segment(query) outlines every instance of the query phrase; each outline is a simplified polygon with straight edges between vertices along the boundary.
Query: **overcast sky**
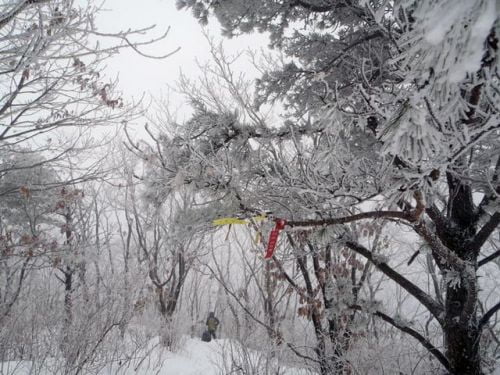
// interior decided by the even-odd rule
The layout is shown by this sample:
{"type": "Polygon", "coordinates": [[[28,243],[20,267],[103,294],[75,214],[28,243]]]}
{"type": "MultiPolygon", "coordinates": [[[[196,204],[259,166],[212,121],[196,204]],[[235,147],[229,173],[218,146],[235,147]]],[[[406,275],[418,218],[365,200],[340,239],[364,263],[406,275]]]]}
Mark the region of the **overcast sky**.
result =
{"type": "MultiPolygon", "coordinates": [[[[153,24],[157,25],[156,30],[144,39],[160,35],[170,26],[170,33],[166,40],[156,44],[153,48],[144,49],[147,53],[161,55],[180,47],[180,51],[165,60],[155,60],[147,59],[131,51],[126,51],[117,56],[108,63],[108,74],[115,76],[119,74],[120,87],[126,96],[139,97],[144,91],[156,96],[166,91],[167,84],[174,85],[181,68],[185,74],[193,76],[198,74],[196,60],[205,61],[209,58],[209,49],[202,33],[202,28],[188,10],[177,11],[174,0],[106,0],[104,7],[107,11],[101,14],[98,19],[99,30],[108,32],[146,27],[153,24]]],[[[229,53],[235,53],[239,50],[244,50],[250,47],[255,49],[265,46],[266,40],[264,36],[257,34],[224,42],[229,53]]],[[[214,19],[209,24],[208,31],[215,37],[220,38],[220,26],[214,19]]]]}

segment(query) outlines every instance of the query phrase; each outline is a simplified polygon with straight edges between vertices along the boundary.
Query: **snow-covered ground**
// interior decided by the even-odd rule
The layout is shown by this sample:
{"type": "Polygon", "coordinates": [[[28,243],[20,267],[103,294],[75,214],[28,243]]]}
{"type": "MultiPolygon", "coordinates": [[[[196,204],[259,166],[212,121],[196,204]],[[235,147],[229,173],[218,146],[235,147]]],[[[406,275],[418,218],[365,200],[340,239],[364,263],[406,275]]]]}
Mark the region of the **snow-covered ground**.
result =
{"type": "MultiPolygon", "coordinates": [[[[208,344],[197,339],[185,337],[175,352],[168,351],[158,343],[158,339],[152,340],[145,351],[137,355],[133,360],[113,363],[93,373],[100,375],[211,375],[236,374],[253,374],[308,375],[312,375],[309,370],[286,368],[264,353],[247,350],[232,340],[214,340],[208,344]]],[[[18,362],[6,362],[0,363],[0,375],[46,375],[63,374],[65,370],[58,368],[58,361],[48,360],[43,363],[43,368],[28,361],[18,362]]],[[[89,374],[93,372],[82,371],[81,374],[89,374]]]]}

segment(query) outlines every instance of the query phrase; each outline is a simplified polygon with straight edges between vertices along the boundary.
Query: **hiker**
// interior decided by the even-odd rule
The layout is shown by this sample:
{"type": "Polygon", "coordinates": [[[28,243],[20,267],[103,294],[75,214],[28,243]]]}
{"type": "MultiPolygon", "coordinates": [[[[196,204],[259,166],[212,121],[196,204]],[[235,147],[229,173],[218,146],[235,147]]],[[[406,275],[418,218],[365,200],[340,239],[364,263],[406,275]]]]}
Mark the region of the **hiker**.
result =
{"type": "Polygon", "coordinates": [[[210,312],[206,322],[208,332],[210,333],[211,338],[216,339],[216,335],[215,332],[220,322],[219,321],[215,316],[214,312],[210,312]]]}

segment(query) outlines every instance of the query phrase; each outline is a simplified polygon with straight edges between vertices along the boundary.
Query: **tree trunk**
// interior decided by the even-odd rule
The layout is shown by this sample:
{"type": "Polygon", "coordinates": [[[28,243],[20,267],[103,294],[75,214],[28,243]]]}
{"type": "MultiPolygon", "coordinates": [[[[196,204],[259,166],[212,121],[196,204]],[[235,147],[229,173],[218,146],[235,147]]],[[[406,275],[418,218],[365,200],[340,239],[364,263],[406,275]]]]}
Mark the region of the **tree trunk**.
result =
{"type": "Polygon", "coordinates": [[[65,287],[64,309],[65,311],[65,324],[67,330],[71,326],[73,318],[72,313],[73,300],[72,296],[73,290],[73,273],[70,267],[67,267],[66,271],[64,275],[65,277],[64,281],[65,287]]]}
{"type": "Polygon", "coordinates": [[[297,263],[304,280],[306,287],[307,299],[306,303],[309,310],[309,316],[313,324],[315,334],[317,343],[316,344],[315,351],[319,364],[321,375],[333,375],[331,363],[327,355],[326,350],[325,338],[327,334],[321,321],[321,318],[312,284],[307,265],[307,258],[303,255],[299,255],[297,258],[297,263]]]}
{"type": "Polygon", "coordinates": [[[283,339],[281,334],[279,330],[279,322],[278,320],[275,302],[275,294],[276,282],[273,278],[272,273],[273,267],[271,262],[266,262],[264,268],[265,286],[264,305],[264,310],[267,321],[268,328],[267,331],[269,338],[273,343],[277,345],[281,345],[283,339]]]}
{"type": "Polygon", "coordinates": [[[453,375],[482,375],[480,360],[479,346],[481,334],[475,309],[471,315],[465,320],[462,317],[467,306],[468,294],[472,292],[462,283],[455,287],[450,286],[447,288],[446,303],[446,314],[444,328],[444,343],[446,351],[446,356],[450,364],[451,370],[453,375]]]}
{"type": "MultiPolygon", "coordinates": [[[[461,273],[459,283],[448,284],[446,289],[445,312],[445,319],[443,329],[446,355],[453,375],[481,375],[480,346],[481,330],[478,323],[477,308],[477,278],[475,270],[469,270],[461,273]],[[471,276],[464,272],[473,272],[471,276]]],[[[477,265],[477,259],[479,252],[472,249],[468,245],[477,232],[477,223],[475,217],[476,208],[473,201],[471,187],[448,171],[447,178],[449,190],[448,213],[448,222],[446,226],[436,228],[444,244],[455,254],[465,261],[477,265]]],[[[457,168],[462,164],[458,163],[457,168]]]]}

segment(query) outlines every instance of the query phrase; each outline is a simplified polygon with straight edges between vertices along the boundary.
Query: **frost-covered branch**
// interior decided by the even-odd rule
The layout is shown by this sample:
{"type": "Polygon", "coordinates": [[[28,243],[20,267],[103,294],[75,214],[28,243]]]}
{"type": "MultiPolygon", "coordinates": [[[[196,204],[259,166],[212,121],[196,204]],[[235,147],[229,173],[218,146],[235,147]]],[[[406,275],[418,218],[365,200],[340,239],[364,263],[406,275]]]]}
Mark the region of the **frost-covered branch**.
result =
{"type": "Polygon", "coordinates": [[[393,269],[383,260],[378,259],[377,255],[374,254],[363,246],[360,245],[351,241],[342,241],[348,248],[361,255],[371,262],[383,273],[407,291],[411,295],[417,299],[420,303],[426,307],[439,323],[443,324],[443,318],[442,314],[445,308],[416,285],[393,269]]]}
{"type": "MultiPolygon", "coordinates": [[[[241,301],[241,299],[228,287],[226,282],[224,282],[210,265],[206,264],[205,266],[210,270],[212,275],[219,283],[223,288],[237,303],[245,312],[250,318],[258,324],[268,330],[274,331],[272,330],[274,329],[253,314],[241,301]]],[[[306,359],[315,363],[319,363],[319,361],[298,351],[292,343],[286,342],[287,347],[289,348],[300,358],[306,359]]],[[[275,332],[275,334],[279,334],[279,332],[275,332]]]]}
{"type": "MultiPolygon", "coordinates": [[[[391,325],[399,330],[408,334],[414,338],[438,360],[443,366],[446,370],[450,370],[449,362],[442,352],[437,348],[427,339],[421,334],[403,322],[391,317],[384,313],[379,311],[375,311],[371,313],[380,318],[391,325]]],[[[355,306],[350,306],[350,308],[361,311],[364,310],[359,306],[353,305],[355,306]]]]}
{"type": "Polygon", "coordinates": [[[478,253],[484,244],[490,237],[492,233],[496,230],[500,223],[500,212],[495,212],[483,226],[479,231],[474,237],[469,244],[471,251],[478,253]]]}
{"type": "Polygon", "coordinates": [[[32,5],[38,4],[46,2],[48,2],[51,0],[24,0],[14,5],[13,5],[12,9],[4,14],[0,19],[0,29],[4,27],[5,26],[24,10],[28,7],[32,5]]]}
{"type": "Polygon", "coordinates": [[[405,220],[409,222],[417,221],[418,217],[415,212],[393,211],[388,211],[378,210],[376,211],[364,212],[343,217],[322,219],[318,220],[289,220],[286,224],[291,227],[316,227],[345,224],[365,219],[398,219],[405,220]]]}

